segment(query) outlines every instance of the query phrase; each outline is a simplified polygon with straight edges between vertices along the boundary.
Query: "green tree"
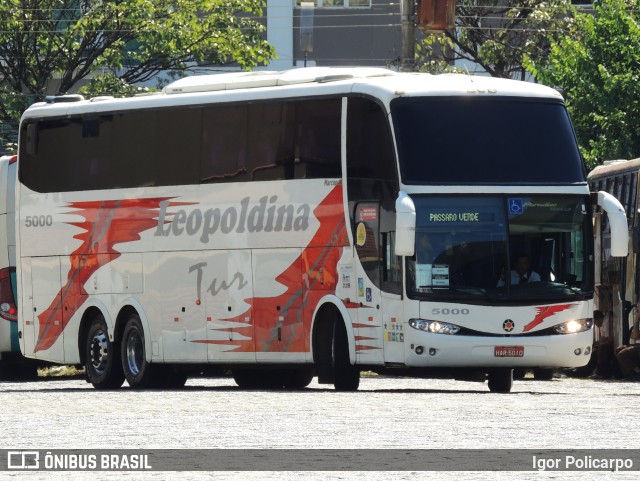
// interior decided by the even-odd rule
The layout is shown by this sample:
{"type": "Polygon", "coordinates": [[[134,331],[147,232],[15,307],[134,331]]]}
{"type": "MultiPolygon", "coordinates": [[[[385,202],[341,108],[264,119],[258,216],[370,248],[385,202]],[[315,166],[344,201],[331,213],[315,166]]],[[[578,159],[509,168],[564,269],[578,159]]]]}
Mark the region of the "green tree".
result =
{"type": "Polygon", "coordinates": [[[456,20],[455,29],[443,32],[426,32],[424,39],[417,45],[417,64],[420,69],[434,73],[451,70],[455,61],[467,61],[479,66],[492,76],[524,80],[527,75],[523,60],[526,56],[530,58],[544,58],[549,54],[551,41],[565,34],[567,21],[571,18],[572,7],[570,0],[458,0],[456,8],[456,20]]]}
{"type": "Polygon", "coordinates": [[[0,0],[0,122],[5,129],[15,130],[21,113],[29,104],[45,95],[65,93],[77,90],[84,80],[107,72],[126,84],[147,81],[163,70],[185,71],[193,64],[216,65],[236,64],[245,69],[267,63],[274,55],[274,50],[264,39],[264,26],[254,19],[262,14],[264,0],[0,0]]]}
{"type": "Polygon", "coordinates": [[[569,34],[558,39],[553,43],[549,57],[544,61],[529,60],[528,68],[540,82],[561,89],[566,99],[568,109],[574,123],[579,143],[588,168],[592,168],[606,160],[622,158],[634,158],[640,156],[640,25],[640,0],[599,0],[593,3],[594,13],[577,13],[569,34]]]}
{"type": "Polygon", "coordinates": [[[106,95],[117,97],[128,97],[140,94],[148,93],[157,90],[146,87],[129,84],[109,71],[108,73],[92,78],[85,84],[79,88],[78,93],[82,95],[86,98],[91,98],[106,95]]]}

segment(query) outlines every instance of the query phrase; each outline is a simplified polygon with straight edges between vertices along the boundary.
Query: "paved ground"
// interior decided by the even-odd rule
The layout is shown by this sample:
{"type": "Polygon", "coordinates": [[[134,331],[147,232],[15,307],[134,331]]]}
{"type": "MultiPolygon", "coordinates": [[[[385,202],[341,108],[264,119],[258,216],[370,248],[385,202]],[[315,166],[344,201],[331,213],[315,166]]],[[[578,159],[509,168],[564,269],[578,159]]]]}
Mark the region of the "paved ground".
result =
{"type": "MultiPolygon", "coordinates": [[[[637,420],[640,407],[640,383],[563,378],[547,382],[528,380],[515,382],[512,393],[505,395],[489,393],[486,384],[436,380],[373,377],[363,379],[359,393],[338,393],[329,387],[314,383],[307,389],[295,392],[242,391],[229,378],[189,380],[184,390],[135,392],[127,388],[110,392],[98,392],[80,379],[0,384],[0,402],[5,414],[0,423],[1,449],[44,449],[80,448],[89,449],[129,448],[133,449],[192,448],[317,448],[527,449],[577,449],[640,448],[640,431],[637,420]]],[[[407,472],[391,473],[306,473],[305,479],[614,479],[636,479],[637,473],[529,473],[463,473],[407,472]]],[[[203,479],[207,473],[102,473],[90,473],[91,479],[203,479]]],[[[297,473],[217,473],[214,479],[301,479],[297,473]]],[[[30,473],[27,479],[88,479],[89,473],[30,473]]],[[[24,473],[0,473],[0,479],[24,479],[24,473]]]]}

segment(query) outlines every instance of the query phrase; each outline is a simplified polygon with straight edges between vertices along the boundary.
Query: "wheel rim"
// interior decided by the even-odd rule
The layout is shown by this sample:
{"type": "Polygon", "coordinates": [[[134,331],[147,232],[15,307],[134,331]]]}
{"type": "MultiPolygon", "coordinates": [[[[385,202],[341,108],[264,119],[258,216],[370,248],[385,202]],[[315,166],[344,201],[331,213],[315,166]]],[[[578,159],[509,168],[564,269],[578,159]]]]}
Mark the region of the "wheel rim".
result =
{"type": "Polygon", "coordinates": [[[108,338],[106,334],[103,330],[99,330],[94,333],[91,341],[90,352],[91,364],[94,370],[99,374],[104,373],[107,367],[109,357],[108,342],[108,338]]]}
{"type": "Polygon", "coordinates": [[[134,376],[136,376],[140,373],[144,359],[144,351],[141,336],[137,330],[132,330],[128,336],[126,344],[126,361],[129,372],[134,376]]]}

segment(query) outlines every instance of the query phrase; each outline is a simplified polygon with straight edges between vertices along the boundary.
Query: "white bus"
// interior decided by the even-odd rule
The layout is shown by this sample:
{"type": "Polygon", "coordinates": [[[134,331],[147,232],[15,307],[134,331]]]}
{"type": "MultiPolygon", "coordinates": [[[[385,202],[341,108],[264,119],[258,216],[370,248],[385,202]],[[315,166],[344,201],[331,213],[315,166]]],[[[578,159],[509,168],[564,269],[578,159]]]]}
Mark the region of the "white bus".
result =
{"type": "MultiPolygon", "coordinates": [[[[574,134],[560,95],[554,90],[529,83],[456,75],[403,74],[380,69],[309,68],[282,72],[240,73],[185,78],[167,86],[161,94],[128,99],[60,97],[30,106],[21,119],[17,203],[21,349],[27,356],[86,367],[87,379],[97,388],[120,387],[125,379],[134,388],[182,385],[190,371],[211,365],[228,367],[240,386],[294,388],[307,385],[314,375],[339,390],[356,390],[361,370],[424,376],[481,376],[495,392],[510,391],[513,367],[576,367],[587,363],[592,343],[593,273],[592,204],[574,134]],[[500,281],[524,255],[536,273],[526,285],[500,281]]],[[[626,222],[620,204],[605,193],[596,197],[614,219],[614,255],[625,255],[626,222]]]]}
{"type": "Polygon", "coordinates": [[[15,267],[16,263],[15,252],[15,228],[13,220],[15,205],[14,201],[16,172],[15,156],[1,156],[0,161],[0,379],[5,378],[12,369],[8,364],[16,355],[21,357],[18,340],[17,309],[15,299],[15,267]]]}
{"type": "Polygon", "coordinates": [[[628,237],[631,249],[628,257],[612,260],[610,252],[611,233],[609,221],[596,213],[595,220],[596,249],[595,282],[596,286],[595,307],[604,313],[606,326],[601,331],[610,335],[613,350],[633,342],[630,336],[635,316],[631,315],[636,303],[640,300],[640,270],[638,253],[640,252],[640,232],[638,214],[638,200],[640,180],[640,159],[610,161],[596,167],[589,173],[588,179],[591,189],[610,193],[618,199],[625,210],[629,227],[628,237]]]}
{"type": "Polygon", "coordinates": [[[20,351],[18,336],[18,331],[16,293],[16,248],[14,215],[15,211],[15,187],[17,166],[16,162],[17,156],[1,156],[0,161],[0,380],[29,378],[37,376],[37,364],[30,359],[23,357],[20,351]]]}

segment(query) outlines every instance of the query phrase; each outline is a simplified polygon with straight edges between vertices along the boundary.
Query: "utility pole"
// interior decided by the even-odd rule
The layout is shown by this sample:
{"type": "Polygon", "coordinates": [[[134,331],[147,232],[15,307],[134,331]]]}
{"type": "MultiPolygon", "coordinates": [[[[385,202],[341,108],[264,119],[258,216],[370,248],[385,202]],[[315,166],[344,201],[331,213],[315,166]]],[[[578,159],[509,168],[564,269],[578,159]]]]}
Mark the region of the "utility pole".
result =
{"type": "Polygon", "coordinates": [[[402,47],[400,69],[402,71],[415,71],[415,28],[414,17],[415,9],[414,0],[401,0],[401,16],[402,38],[402,47]]]}

